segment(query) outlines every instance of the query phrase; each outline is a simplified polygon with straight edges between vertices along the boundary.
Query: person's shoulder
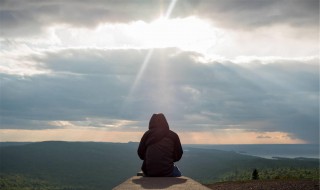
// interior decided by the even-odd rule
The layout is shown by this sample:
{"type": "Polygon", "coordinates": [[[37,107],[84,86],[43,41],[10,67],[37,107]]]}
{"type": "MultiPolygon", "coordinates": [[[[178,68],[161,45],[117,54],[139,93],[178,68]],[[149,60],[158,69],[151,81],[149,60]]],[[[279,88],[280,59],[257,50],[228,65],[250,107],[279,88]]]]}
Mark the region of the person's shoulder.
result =
{"type": "Polygon", "coordinates": [[[169,130],[169,134],[170,136],[175,138],[178,137],[178,134],[171,130],[169,130]]]}
{"type": "Polygon", "coordinates": [[[151,134],[150,130],[146,130],[148,131],[145,131],[142,137],[142,139],[147,138],[148,135],[149,137],[150,132],[151,134]]]}

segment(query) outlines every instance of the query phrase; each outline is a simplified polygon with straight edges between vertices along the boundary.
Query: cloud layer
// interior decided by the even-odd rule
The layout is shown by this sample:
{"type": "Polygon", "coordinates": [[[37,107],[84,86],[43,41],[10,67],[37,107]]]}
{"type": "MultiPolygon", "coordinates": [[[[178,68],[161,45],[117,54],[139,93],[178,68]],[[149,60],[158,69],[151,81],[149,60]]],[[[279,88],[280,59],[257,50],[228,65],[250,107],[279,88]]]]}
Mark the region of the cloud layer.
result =
{"type": "Polygon", "coordinates": [[[2,128],[11,129],[15,128],[30,129],[54,128],[63,126],[51,122],[58,121],[69,121],[75,125],[81,126],[102,127],[109,130],[136,131],[144,130],[149,116],[156,112],[164,112],[177,131],[209,131],[223,129],[238,129],[250,131],[269,132],[279,131],[291,134],[293,138],[298,138],[310,142],[317,142],[319,121],[318,94],[319,88],[317,59],[301,60],[283,60],[253,61],[246,64],[239,64],[229,61],[222,62],[212,61],[203,62],[203,56],[197,53],[181,51],[173,48],[166,49],[155,49],[139,81],[133,86],[148,50],[65,50],[30,56],[30,60],[35,62],[39,70],[46,70],[50,73],[23,77],[14,75],[1,74],[1,102],[2,128]],[[117,128],[113,127],[118,121],[125,120],[132,121],[117,128]]]}
{"type": "Polygon", "coordinates": [[[250,143],[250,139],[260,143],[298,143],[302,142],[319,143],[319,0],[211,0],[166,0],[80,1],[72,0],[68,1],[0,0],[0,47],[0,109],[1,121],[0,138],[15,140],[25,133],[32,139],[32,133],[37,134],[37,139],[56,138],[64,131],[69,134],[61,139],[92,139],[84,134],[113,134],[125,137],[145,131],[150,115],[155,112],[164,112],[172,128],[184,135],[185,139],[193,139],[197,142],[206,143],[224,142],[227,138],[229,143],[250,143]],[[79,131],[79,136],[72,135],[75,131],[79,131]]]}
{"type": "MultiPolygon", "coordinates": [[[[55,1],[45,0],[40,2],[29,0],[25,1],[13,0],[1,0],[0,18],[0,22],[2,26],[2,36],[18,36],[33,35],[40,32],[50,25],[65,24],[80,27],[94,27],[102,23],[126,23],[139,20],[149,22],[165,15],[171,1],[167,0],[163,1],[154,0],[134,1],[129,0],[119,1],[109,1],[97,0],[88,2],[84,1],[55,1]]],[[[317,26],[319,22],[319,0],[272,0],[266,1],[238,0],[228,0],[224,1],[216,0],[212,1],[190,0],[186,1],[177,1],[171,15],[172,18],[181,18],[195,15],[211,21],[215,23],[220,27],[225,27],[235,29],[253,30],[257,28],[280,24],[289,25],[295,28],[311,28],[314,30],[318,30],[317,26]]]]}

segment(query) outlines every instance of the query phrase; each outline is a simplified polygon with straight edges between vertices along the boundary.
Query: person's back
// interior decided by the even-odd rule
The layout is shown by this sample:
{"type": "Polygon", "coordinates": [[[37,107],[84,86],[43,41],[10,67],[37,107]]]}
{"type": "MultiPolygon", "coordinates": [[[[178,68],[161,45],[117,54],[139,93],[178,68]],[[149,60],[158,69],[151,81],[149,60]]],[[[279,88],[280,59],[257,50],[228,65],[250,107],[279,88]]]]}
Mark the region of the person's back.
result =
{"type": "Polygon", "coordinates": [[[181,176],[180,172],[176,166],[174,166],[174,162],[179,161],[181,158],[183,153],[181,145],[180,140],[177,134],[169,129],[169,126],[163,114],[153,114],[150,120],[149,125],[149,129],[143,136],[141,140],[139,145],[138,152],[139,157],[143,160],[142,170],[146,176],[181,176]]]}

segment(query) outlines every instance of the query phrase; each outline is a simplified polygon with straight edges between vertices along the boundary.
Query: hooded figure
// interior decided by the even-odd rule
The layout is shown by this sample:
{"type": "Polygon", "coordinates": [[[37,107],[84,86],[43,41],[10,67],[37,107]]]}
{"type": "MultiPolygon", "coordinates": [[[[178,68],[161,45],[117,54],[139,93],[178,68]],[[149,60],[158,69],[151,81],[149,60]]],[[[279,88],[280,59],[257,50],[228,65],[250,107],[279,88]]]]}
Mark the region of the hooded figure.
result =
{"type": "Polygon", "coordinates": [[[168,177],[173,176],[181,176],[181,174],[177,167],[173,163],[181,159],[183,152],[180,140],[177,134],[169,129],[169,126],[165,117],[162,113],[158,114],[153,114],[150,120],[149,125],[149,131],[145,132],[141,140],[139,145],[138,152],[139,157],[143,160],[142,170],[146,176],[155,177],[159,177],[164,176],[168,177]]]}

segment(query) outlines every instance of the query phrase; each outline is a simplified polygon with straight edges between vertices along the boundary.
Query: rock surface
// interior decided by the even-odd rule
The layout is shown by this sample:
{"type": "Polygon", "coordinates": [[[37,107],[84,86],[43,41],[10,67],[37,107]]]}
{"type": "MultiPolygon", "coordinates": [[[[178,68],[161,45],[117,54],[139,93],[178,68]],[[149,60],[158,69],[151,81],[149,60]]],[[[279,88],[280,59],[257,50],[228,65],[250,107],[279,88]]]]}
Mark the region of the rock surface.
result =
{"type": "Polygon", "coordinates": [[[319,181],[313,180],[257,180],[257,181],[235,182],[224,182],[207,185],[206,186],[214,190],[267,190],[319,190],[319,181]]]}
{"type": "Polygon", "coordinates": [[[197,182],[190,178],[186,177],[147,177],[135,176],[130,178],[121,184],[112,189],[115,190],[123,190],[128,189],[132,190],[151,189],[155,190],[158,189],[179,190],[210,190],[209,188],[197,182]]]}

